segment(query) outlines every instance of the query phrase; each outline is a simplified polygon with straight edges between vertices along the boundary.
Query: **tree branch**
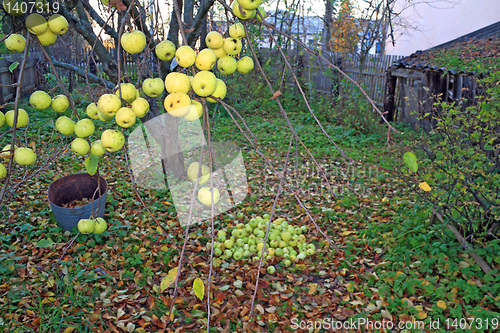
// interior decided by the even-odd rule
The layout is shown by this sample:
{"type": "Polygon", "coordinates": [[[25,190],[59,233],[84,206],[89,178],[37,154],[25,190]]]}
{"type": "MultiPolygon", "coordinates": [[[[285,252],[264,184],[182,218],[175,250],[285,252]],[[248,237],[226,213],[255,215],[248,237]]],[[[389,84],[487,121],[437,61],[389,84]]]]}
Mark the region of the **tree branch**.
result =
{"type": "Polygon", "coordinates": [[[67,63],[60,61],[56,60],[52,57],[51,56],[52,63],[53,61],[54,66],[65,69],[69,70],[82,77],[86,78],[90,81],[101,84],[104,84],[107,88],[112,89],[115,87],[115,84],[111,82],[106,80],[103,78],[93,74],[89,73],[85,70],[67,63]]]}

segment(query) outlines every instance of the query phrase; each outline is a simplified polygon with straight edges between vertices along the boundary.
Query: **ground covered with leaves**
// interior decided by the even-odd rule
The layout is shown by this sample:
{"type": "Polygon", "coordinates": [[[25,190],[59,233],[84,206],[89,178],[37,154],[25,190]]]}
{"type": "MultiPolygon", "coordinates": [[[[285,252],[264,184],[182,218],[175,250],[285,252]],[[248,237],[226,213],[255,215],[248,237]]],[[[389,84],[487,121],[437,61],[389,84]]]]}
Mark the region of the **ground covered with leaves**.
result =
{"type": "MultiPolygon", "coordinates": [[[[429,222],[431,208],[417,200],[418,187],[393,173],[404,168],[402,158],[403,146],[397,138],[388,147],[384,129],[376,124],[369,128],[325,116],[325,131],[351,156],[367,164],[344,162],[328,140],[319,133],[317,125],[307,115],[297,112],[291,118],[299,135],[316,158],[323,174],[304,149],[292,152],[289,173],[286,177],[323,232],[334,242],[330,245],[315,228],[290,191],[286,190],[280,195],[275,215],[297,226],[308,225],[307,242],[316,245],[317,253],[286,267],[281,258],[269,259],[261,268],[260,280],[255,291],[259,262],[250,259],[221,261],[213,271],[210,294],[198,300],[193,289],[193,280],[201,278],[206,292],[210,265],[210,223],[203,223],[190,229],[177,297],[173,300],[173,286],[161,291],[160,282],[179,262],[186,229],[178,223],[172,199],[167,190],[138,190],[149,212],[134,193],[123,152],[105,156],[100,163],[100,172],[109,184],[106,213],[109,229],[100,235],[80,235],[70,244],[77,231],[66,231],[58,227],[47,201],[47,190],[50,183],[59,177],[84,171],[83,161],[66,148],[58,161],[36,175],[17,167],[13,183],[29,177],[10,199],[8,214],[0,223],[0,332],[198,332],[207,330],[207,297],[210,296],[210,332],[337,332],[419,331],[493,332],[499,320],[500,302],[500,279],[493,274],[485,274],[443,225],[429,222]],[[265,268],[271,265],[277,270],[270,275],[265,268]],[[250,306],[254,292],[256,296],[253,312],[250,306]],[[155,223],[157,218],[168,235],[155,223]],[[169,317],[171,301],[176,305],[169,317]],[[333,188],[327,187],[326,177],[333,188]]],[[[279,178],[256,150],[248,144],[226,114],[215,112],[213,140],[235,142],[243,151],[249,184],[249,194],[242,204],[215,218],[215,230],[227,230],[258,215],[269,214],[279,185],[279,178]]],[[[285,161],[289,138],[285,122],[271,109],[263,104],[255,107],[259,114],[243,114],[263,153],[280,171],[285,161]]],[[[53,147],[67,147],[69,141],[53,133],[53,115],[38,112],[32,119],[49,130],[28,135],[25,140],[38,146],[39,160],[45,160],[54,153],[53,147]]],[[[475,249],[497,272],[500,259],[493,250],[475,249]]]]}

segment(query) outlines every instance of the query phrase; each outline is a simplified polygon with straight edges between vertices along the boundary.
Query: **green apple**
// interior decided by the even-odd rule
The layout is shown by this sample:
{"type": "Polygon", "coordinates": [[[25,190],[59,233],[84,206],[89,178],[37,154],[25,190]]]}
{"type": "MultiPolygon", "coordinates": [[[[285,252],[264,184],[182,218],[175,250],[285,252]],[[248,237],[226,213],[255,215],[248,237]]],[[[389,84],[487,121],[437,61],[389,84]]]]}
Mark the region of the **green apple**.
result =
{"type": "Polygon", "coordinates": [[[71,144],[71,149],[75,154],[79,156],[83,156],[89,153],[90,149],[90,145],[89,144],[85,139],[81,138],[78,137],[73,140],[71,144]]]}
{"type": "Polygon", "coordinates": [[[164,81],[160,78],[148,78],[143,81],[142,88],[145,94],[150,97],[156,97],[160,96],[163,92],[165,88],[164,85],[164,81]]]}
{"type": "MultiPolygon", "coordinates": [[[[27,112],[23,109],[18,109],[18,116],[16,126],[16,128],[19,128],[27,126],[29,122],[29,117],[27,112]]],[[[6,113],[5,114],[5,122],[6,122],[8,126],[13,127],[14,125],[14,121],[15,111],[11,110],[6,113]]]]}
{"type": "Polygon", "coordinates": [[[297,246],[298,242],[298,240],[294,238],[292,238],[288,241],[288,245],[293,247],[296,246],[297,246]]]}
{"type": "Polygon", "coordinates": [[[225,242],[226,240],[226,236],[224,235],[219,235],[217,238],[218,241],[221,242],[225,242]]]}
{"type": "Polygon", "coordinates": [[[5,114],[2,112],[0,112],[0,126],[1,128],[4,124],[5,122],[5,114]]]}
{"type": "Polygon", "coordinates": [[[310,256],[315,254],[315,250],[310,248],[308,248],[305,253],[307,256],[310,256]]]}
{"type": "Polygon", "coordinates": [[[233,57],[229,56],[225,56],[221,58],[220,58],[217,63],[217,67],[221,73],[221,74],[226,75],[230,75],[234,73],[236,71],[237,67],[237,62],[233,57]]]}
{"type": "Polygon", "coordinates": [[[23,52],[25,48],[26,40],[23,35],[17,34],[12,34],[7,38],[5,40],[5,45],[9,51],[16,52],[16,53],[23,52]]]}
{"type": "Polygon", "coordinates": [[[86,107],[86,113],[89,117],[90,118],[95,120],[99,119],[98,114],[99,109],[98,109],[97,105],[93,102],[86,107]]]}
{"type": "Polygon", "coordinates": [[[137,90],[133,84],[131,83],[122,83],[116,88],[115,95],[119,97],[120,97],[120,89],[121,91],[121,98],[126,101],[130,103],[134,101],[137,95],[137,90]]]}
{"type": "Polygon", "coordinates": [[[177,49],[175,55],[178,65],[185,68],[192,66],[195,63],[196,55],[195,51],[189,46],[185,45],[186,46],[182,46],[177,49]]]}
{"type": "Polygon", "coordinates": [[[40,90],[33,92],[30,96],[29,101],[32,106],[38,110],[44,110],[51,106],[52,100],[50,96],[44,91],[40,90]]]}
{"type": "Polygon", "coordinates": [[[150,107],[149,102],[145,99],[141,97],[139,97],[134,100],[131,104],[131,108],[134,112],[135,113],[137,118],[143,118],[149,111],[150,107]]]}
{"type": "Polygon", "coordinates": [[[253,10],[255,9],[261,4],[262,0],[238,0],[241,6],[242,7],[246,10],[253,10]]]}
{"type": "Polygon", "coordinates": [[[215,256],[221,256],[222,254],[222,250],[219,248],[215,248],[214,251],[215,256]]]}
{"type": "MultiPolygon", "coordinates": [[[[210,95],[213,97],[218,98],[222,101],[225,97],[227,93],[227,89],[226,85],[224,81],[220,79],[217,79],[217,83],[215,91],[210,95]]],[[[213,98],[209,97],[208,97],[205,99],[209,102],[213,103],[217,103],[217,100],[213,98]]]]}
{"type": "Polygon", "coordinates": [[[266,16],[266,13],[264,9],[260,6],[259,6],[256,11],[256,13],[255,17],[258,21],[262,21],[266,16]]]}
{"type": "Polygon", "coordinates": [[[155,53],[158,58],[163,61],[169,61],[173,59],[175,55],[176,48],[174,43],[168,40],[167,40],[160,42],[155,48],[155,53]]]}
{"type": "Polygon", "coordinates": [[[219,230],[217,234],[219,236],[223,235],[224,236],[228,235],[227,234],[226,231],[222,230],[219,230]]]}
{"type": "Polygon", "coordinates": [[[232,251],[228,249],[227,248],[224,252],[223,258],[226,259],[228,259],[232,257],[232,251]]]}
{"type": "Polygon", "coordinates": [[[125,143],[125,139],[123,134],[119,131],[112,129],[107,129],[102,133],[101,138],[101,142],[105,149],[109,152],[115,152],[121,149],[125,143]]]}
{"type": "Polygon", "coordinates": [[[115,118],[113,117],[115,116],[108,116],[104,114],[99,110],[98,109],[98,113],[97,115],[99,120],[104,121],[102,122],[107,122],[115,118]]]}
{"type": "Polygon", "coordinates": [[[146,45],[146,38],[143,32],[138,30],[135,30],[130,32],[126,32],[121,36],[120,43],[123,49],[127,52],[131,54],[135,54],[139,53],[143,51],[146,45]]]}
{"type": "Polygon", "coordinates": [[[241,251],[237,251],[233,253],[233,258],[234,260],[238,260],[242,259],[243,255],[243,252],[241,251]]]}
{"type": "Polygon", "coordinates": [[[73,134],[74,132],[74,128],[75,124],[73,120],[66,116],[60,116],[56,121],[55,126],[58,131],[62,134],[68,136],[73,134]]]}
{"type": "Polygon", "coordinates": [[[78,231],[83,234],[90,234],[94,231],[95,227],[95,220],[91,219],[80,219],[77,225],[78,231]]]}
{"type": "Polygon", "coordinates": [[[268,266],[267,269],[266,269],[269,274],[274,274],[275,272],[275,267],[273,266],[268,266]]]}
{"type": "Polygon", "coordinates": [[[278,247],[277,249],[276,247],[275,254],[277,256],[283,256],[284,254],[284,253],[283,249],[278,247]]]}
{"type": "Polygon", "coordinates": [[[212,31],[208,33],[205,39],[205,41],[207,45],[210,49],[217,49],[221,47],[222,47],[223,42],[223,38],[221,34],[219,32],[215,31],[212,31]]]}
{"type": "Polygon", "coordinates": [[[7,169],[5,165],[0,163],[0,180],[5,178],[7,175],[7,169]]]}
{"type": "Polygon", "coordinates": [[[48,46],[53,44],[56,42],[57,38],[58,35],[53,33],[51,30],[47,29],[44,33],[37,35],[37,37],[40,42],[43,46],[48,46]]]}
{"type": "Polygon", "coordinates": [[[197,54],[195,61],[195,64],[198,69],[202,71],[208,71],[212,69],[216,63],[217,61],[217,57],[213,50],[209,49],[211,48],[207,48],[202,50],[197,54]]]}
{"type": "Polygon", "coordinates": [[[212,49],[212,51],[213,51],[217,58],[218,59],[219,59],[227,55],[225,52],[223,47],[221,46],[220,48],[216,49],[212,49]]]}
{"type": "Polygon", "coordinates": [[[228,249],[233,248],[231,247],[235,244],[234,243],[231,239],[226,239],[228,240],[224,241],[224,245],[226,249],[228,249]]]}
{"type": "Polygon", "coordinates": [[[205,70],[198,72],[194,77],[192,81],[192,86],[193,90],[198,96],[203,97],[207,97],[213,94],[216,88],[217,84],[217,78],[212,72],[205,70]]]}
{"type": "Polygon", "coordinates": [[[70,103],[68,97],[64,95],[57,95],[52,99],[51,106],[54,111],[60,113],[64,112],[69,107],[70,103]]]}
{"type": "Polygon", "coordinates": [[[179,92],[174,92],[176,93],[171,93],[165,98],[164,102],[164,106],[167,112],[171,115],[175,117],[182,117],[189,113],[191,106],[191,99],[187,94],[179,92]]]}
{"type": "Polygon", "coordinates": [[[223,48],[224,50],[227,55],[236,55],[241,52],[242,47],[242,43],[240,39],[232,38],[225,38],[223,44],[223,48]]]}
{"type": "Polygon", "coordinates": [[[91,154],[99,157],[100,156],[104,155],[105,151],[106,151],[100,140],[96,140],[91,144],[90,151],[91,154]]]}
{"type": "Polygon", "coordinates": [[[31,165],[35,163],[36,162],[37,154],[30,148],[26,148],[22,147],[15,150],[14,159],[15,162],[20,165],[31,165]]]}
{"type": "Polygon", "coordinates": [[[36,35],[40,35],[47,31],[47,27],[48,25],[46,19],[41,15],[37,13],[33,13],[29,15],[28,15],[25,21],[26,28],[33,34],[36,35]]]}
{"type": "Polygon", "coordinates": [[[209,187],[202,187],[198,192],[198,199],[203,205],[210,206],[212,205],[212,194],[213,196],[213,203],[215,206],[218,202],[220,198],[219,190],[217,188],[213,188],[212,192],[209,187]]]}
{"type": "Polygon", "coordinates": [[[47,21],[48,29],[49,29],[54,33],[58,35],[61,35],[67,32],[68,28],[68,22],[65,17],[59,14],[54,14],[49,17],[48,23],[47,21]]]}
{"type": "Polygon", "coordinates": [[[119,97],[113,94],[104,94],[100,96],[100,97],[97,104],[98,108],[105,116],[109,117],[113,117],[121,106],[121,101],[119,97]]]}
{"type": "Polygon", "coordinates": [[[108,152],[113,153],[121,149],[125,143],[125,138],[122,133],[122,132],[112,129],[108,129],[103,132],[102,133],[101,138],[101,142],[104,147],[108,152]]]}
{"type": "Polygon", "coordinates": [[[270,239],[269,245],[270,243],[270,247],[275,248],[279,248],[279,242],[275,239],[271,240],[270,239]]]}
{"type": "Polygon", "coordinates": [[[210,175],[210,170],[208,166],[202,164],[201,167],[201,171],[199,162],[194,162],[189,165],[189,166],[187,170],[187,175],[190,180],[194,182],[198,179],[198,184],[202,184],[206,183],[209,179],[210,175]]]}
{"type": "Polygon", "coordinates": [[[136,116],[134,112],[131,108],[127,107],[121,107],[117,112],[115,116],[115,120],[116,122],[120,127],[127,128],[135,124],[136,120],[136,116]]]}
{"type": "Polygon", "coordinates": [[[254,63],[252,58],[248,56],[243,56],[237,63],[237,71],[241,74],[248,74],[254,67],[254,63]]]}
{"type": "Polygon", "coordinates": [[[245,244],[244,240],[242,238],[238,238],[236,242],[236,245],[240,247],[243,247],[245,244]]]}
{"type": "Polygon", "coordinates": [[[189,112],[183,118],[189,121],[193,121],[198,119],[202,116],[203,112],[203,105],[199,102],[195,100],[192,100],[192,103],[189,112]]]}
{"type": "Polygon", "coordinates": [[[103,218],[99,217],[95,220],[95,227],[93,231],[94,234],[100,234],[104,232],[107,228],[107,224],[106,222],[103,218]]]}
{"type": "Polygon", "coordinates": [[[80,138],[84,138],[88,137],[93,134],[95,130],[95,126],[92,120],[88,118],[87,118],[79,120],[74,127],[74,134],[80,138]]]}
{"type": "Polygon", "coordinates": [[[166,76],[165,81],[165,87],[168,93],[172,93],[179,92],[187,94],[191,91],[191,81],[188,75],[181,73],[175,72],[171,72],[166,76]]]}
{"type": "MultiPolygon", "coordinates": [[[[239,22],[230,26],[229,31],[229,36],[230,34],[231,38],[240,39],[244,37],[245,37],[245,31],[244,26],[240,23],[239,22]]],[[[241,5],[241,0],[240,3],[241,5]]]]}
{"type": "Polygon", "coordinates": [[[239,1],[235,0],[232,5],[232,10],[234,15],[239,18],[243,20],[246,20],[251,18],[255,16],[256,12],[254,8],[254,10],[246,10],[242,7],[240,7],[239,1]]]}

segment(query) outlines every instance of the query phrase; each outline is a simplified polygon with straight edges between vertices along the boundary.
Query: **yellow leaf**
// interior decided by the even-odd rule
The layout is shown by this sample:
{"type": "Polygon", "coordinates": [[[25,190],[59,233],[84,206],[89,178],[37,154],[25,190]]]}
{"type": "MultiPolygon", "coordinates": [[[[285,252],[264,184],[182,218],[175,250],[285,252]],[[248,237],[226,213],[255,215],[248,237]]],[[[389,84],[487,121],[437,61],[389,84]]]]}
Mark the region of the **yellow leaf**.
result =
{"type": "Polygon", "coordinates": [[[308,295],[313,295],[316,291],[318,284],[314,283],[312,283],[308,286],[310,286],[310,288],[308,292],[308,295]]]}
{"type": "Polygon", "coordinates": [[[170,248],[168,246],[164,245],[160,248],[161,250],[167,252],[165,251],[169,251],[170,248]]]}
{"type": "Polygon", "coordinates": [[[357,288],[356,287],[355,283],[351,281],[347,287],[348,292],[352,292],[350,293],[355,292],[353,291],[357,288]]]}
{"type": "Polygon", "coordinates": [[[350,230],[346,230],[348,231],[344,231],[340,236],[344,237],[352,234],[354,234],[357,232],[350,230]]]}
{"type": "Polygon", "coordinates": [[[75,329],[76,328],[69,326],[71,327],[67,327],[63,332],[64,333],[70,333],[74,331],[75,329]]]}
{"type": "Polygon", "coordinates": [[[203,282],[200,278],[196,278],[193,283],[193,287],[196,297],[201,301],[203,300],[204,296],[205,288],[203,282]]]}
{"type": "Polygon", "coordinates": [[[417,316],[418,316],[418,318],[422,320],[426,318],[427,318],[427,313],[424,311],[420,311],[417,316]]]}
{"type": "Polygon", "coordinates": [[[425,192],[431,191],[431,187],[426,183],[428,182],[421,182],[419,185],[419,186],[422,190],[427,191],[425,192]]]}
{"type": "Polygon", "coordinates": [[[170,286],[175,280],[177,275],[178,269],[178,267],[175,267],[168,272],[167,276],[164,277],[161,282],[160,287],[161,292],[162,292],[170,286]]]}
{"type": "Polygon", "coordinates": [[[437,306],[442,309],[445,310],[446,308],[447,307],[445,302],[441,300],[440,300],[438,301],[437,302],[437,306]]]}

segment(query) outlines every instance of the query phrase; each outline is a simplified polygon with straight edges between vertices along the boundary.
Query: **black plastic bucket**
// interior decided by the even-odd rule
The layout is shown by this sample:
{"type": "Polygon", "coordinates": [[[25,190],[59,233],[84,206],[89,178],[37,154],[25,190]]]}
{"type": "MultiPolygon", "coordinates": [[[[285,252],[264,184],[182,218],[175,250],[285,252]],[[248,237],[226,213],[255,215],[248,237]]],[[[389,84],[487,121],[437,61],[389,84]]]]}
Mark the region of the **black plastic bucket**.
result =
{"type": "Polygon", "coordinates": [[[58,225],[67,230],[77,225],[80,219],[95,217],[104,217],[106,198],[108,187],[106,180],[101,175],[100,180],[100,186],[101,198],[99,203],[98,179],[96,175],[92,176],[85,173],[81,173],[59,178],[50,185],[48,191],[48,200],[58,225]],[[62,207],[74,201],[79,201],[83,199],[94,199],[89,203],[80,207],[70,208],[62,207]]]}

